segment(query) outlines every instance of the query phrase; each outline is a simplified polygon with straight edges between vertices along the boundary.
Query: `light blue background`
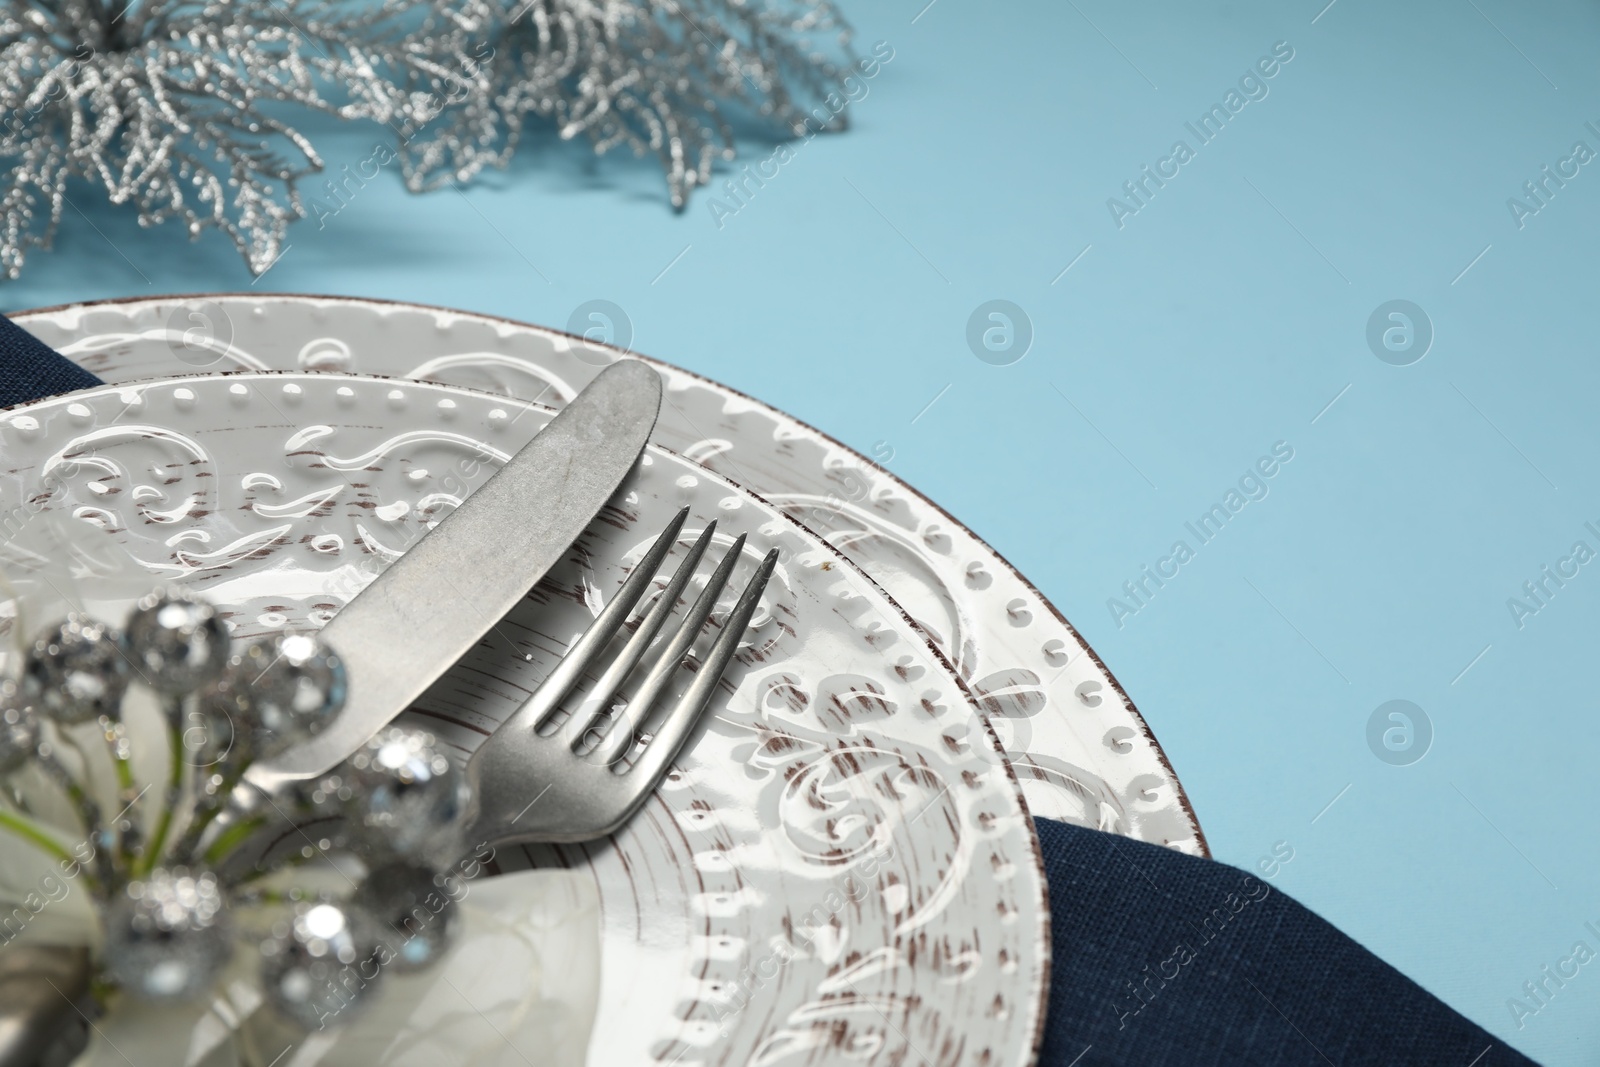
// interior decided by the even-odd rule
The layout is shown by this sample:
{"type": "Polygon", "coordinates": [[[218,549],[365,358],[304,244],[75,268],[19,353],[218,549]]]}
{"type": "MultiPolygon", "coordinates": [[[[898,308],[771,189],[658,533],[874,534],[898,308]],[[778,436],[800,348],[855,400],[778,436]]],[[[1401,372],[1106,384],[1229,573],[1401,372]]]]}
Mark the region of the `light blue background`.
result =
{"type": "MultiPolygon", "coordinates": [[[[1141,708],[1179,772],[1219,859],[1248,866],[1285,840],[1295,852],[1275,881],[1483,1026],[1548,1063],[1594,1062],[1600,1043],[1600,963],[1590,964],[1519,1030],[1506,1002],[1600,923],[1600,742],[1592,645],[1600,618],[1600,563],[1590,564],[1519,630],[1506,601],[1598,524],[1593,244],[1600,225],[1600,162],[1588,166],[1519,230],[1505,202],[1580,139],[1600,150],[1600,8],[1591,3],[1300,1],[1172,4],[845,0],[864,51],[881,39],[895,48],[846,135],[813,140],[719,230],[704,194],[675,216],[652,165],[552,143],[467,190],[412,197],[386,172],[322,229],[307,221],[256,289],[357,294],[455,306],[562,326],[579,303],[601,297],[627,309],[636,349],[705,373],[781,407],[865,452],[886,441],[892,469],[965,521],[1036,582],[1090,640],[1141,708]],[[1279,439],[1295,451],[1270,488],[1121,628],[1106,605],[1279,439]],[[1120,230],[1105,201],[1156,159],[1277,40],[1295,56],[1226,129],[1120,230]],[[1010,367],[981,363],[965,345],[967,315],[992,297],[1020,304],[1036,331],[1031,352],[1010,367]],[[1369,314],[1396,297],[1422,305],[1437,333],[1426,359],[1401,368],[1377,360],[1364,339],[1369,314]],[[1387,766],[1368,749],[1366,721],[1381,702],[1414,700],[1433,722],[1433,749],[1413,766],[1387,766]]],[[[250,288],[251,278],[221,238],[188,245],[175,230],[144,231],[84,189],[57,242],[0,294],[7,309],[127,295],[250,288]]],[[[380,133],[310,125],[333,168],[367,158],[380,133]]]]}

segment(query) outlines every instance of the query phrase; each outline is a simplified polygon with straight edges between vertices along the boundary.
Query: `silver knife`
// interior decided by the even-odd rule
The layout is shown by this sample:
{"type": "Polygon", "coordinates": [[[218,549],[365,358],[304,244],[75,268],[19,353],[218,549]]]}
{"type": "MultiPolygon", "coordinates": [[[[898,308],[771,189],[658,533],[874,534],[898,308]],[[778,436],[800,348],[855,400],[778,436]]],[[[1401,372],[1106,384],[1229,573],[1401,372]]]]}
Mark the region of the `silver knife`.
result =
{"type": "Polygon", "coordinates": [[[347,665],[350,699],[341,714],[315,738],[280,757],[252,767],[245,778],[263,788],[329,771],[407,707],[478,641],[557,563],[633,468],[653,429],[661,399],[661,379],[646,364],[631,359],[608,366],[527,445],[431,531],[391,564],[330,620],[320,633],[347,665]]]}

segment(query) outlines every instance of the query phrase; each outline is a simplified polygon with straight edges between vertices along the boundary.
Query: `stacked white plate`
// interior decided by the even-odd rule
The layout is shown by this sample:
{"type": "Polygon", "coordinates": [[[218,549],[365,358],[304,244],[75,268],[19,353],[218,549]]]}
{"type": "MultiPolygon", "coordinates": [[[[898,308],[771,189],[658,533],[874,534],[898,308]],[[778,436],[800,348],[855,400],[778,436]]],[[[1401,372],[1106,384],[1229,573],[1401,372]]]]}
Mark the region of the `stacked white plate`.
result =
{"type": "MultiPolygon", "coordinates": [[[[566,559],[482,647],[406,714],[466,755],[548,671],[680,506],[692,508],[682,549],[713,519],[723,545],[747,533],[745,569],[775,546],[783,559],[710,721],[646,811],[611,841],[497,856],[500,867],[559,864],[593,870],[605,910],[601,1005],[590,1062],[757,1065],[826,1061],[1027,1064],[1040,1036],[1049,971],[1048,909],[1031,812],[1204,855],[1201,832],[1154,738],[1096,655],[1036,590],[972,533],[879,466],[775,409],[684,371],[658,362],[667,397],[646,459],[566,559]]],[[[0,412],[0,508],[9,513],[31,500],[101,529],[161,581],[193,586],[224,608],[238,636],[321,624],[524,443],[607,362],[630,355],[546,329],[439,309],[334,298],[211,295],[86,305],[13,315],[13,320],[108,382],[105,387],[0,412]]]]}

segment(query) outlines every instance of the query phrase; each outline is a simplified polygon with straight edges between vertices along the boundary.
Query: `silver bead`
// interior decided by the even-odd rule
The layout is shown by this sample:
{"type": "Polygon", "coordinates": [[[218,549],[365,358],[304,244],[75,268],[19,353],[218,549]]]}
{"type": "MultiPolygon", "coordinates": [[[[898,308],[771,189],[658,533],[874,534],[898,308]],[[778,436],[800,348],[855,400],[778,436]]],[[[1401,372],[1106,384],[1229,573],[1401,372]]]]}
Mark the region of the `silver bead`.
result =
{"type": "Polygon", "coordinates": [[[209,872],[190,873],[186,868],[158,869],[142,881],[131,882],[111,903],[106,914],[105,967],[110,977],[131,994],[145,999],[174,1001],[198,997],[208,989],[229,960],[232,949],[221,890],[215,877],[209,872]]]}
{"type": "Polygon", "coordinates": [[[378,868],[370,872],[352,899],[379,924],[379,935],[389,948],[393,957],[392,968],[400,974],[425,969],[441,958],[451,942],[456,922],[456,903],[464,894],[464,886],[457,877],[436,872],[428,867],[399,863],[378,868]]]}
{"type": "Polygon", "coordinates": [[[376,922],[353,904],[313,901],[296,904],[291,915],[275,924],[270,938],[261,945],[261,980],[264,993],[280,1012],[307,1030],[318,1029],[330,1022],[337,1023],[341,1014],[360,1005],[381,973],[382,956],[378,944],[376,922]]]}
{"type": "Polygon", "coordinates": [[[348,849],[356,832],[345,816],[349,806],[355,795],[355,787],[345,767],[341,766],[330,773],[316,778],[293,780],[282,783],[274,790],[276,811],[268,809],[268,815],[287,816],[299,827],[304,837],[314,840],[317,847],[325,851],[348,849]]]}
{"type": "Polygon", "coordinates": [[[280,634],[252,641],[231,656],[225,682],[248,707],[252,720],[252,749],[257,758],[271,758],[316,734],[342,710],[347,690],[347,675],[342,661],[319,637],[307,634],[280,634]]]}
{"type": "Polygon", "coordinates": [[[347,760],[354,795],[347,809],[349,821],[355,827],[365,851],[377,857],[450,860],[457,857],[441,854],[455,847],[471,794],[461,769],[439,750],[433,737],[426,732],[391,725],[372,737],[347,760]]]}
{"type": "Polygon", "coordinates": [[[8,774],[23,767],[34,757],[40,738],[40,727],[32,708],[22,700],[19,686],[12,679],[0,679],[0,775],[8,774]]]}
{"type": "Polygon", "coordinates": [[[179,589],[150,594],[139,601],[125,628],[124,644],[140,676],[160,692],[173,696],[187,694],[219,678],[228,662],[230,640],[226,626],[211,605],[179,589]]]}
{"type": "Polygon", "coordinates": [[[115,629],[74,612],[60,623],[43,631],[27,651],[24,667],[25,690],[41,714],[66,724],[85,723],[103,715],[116,718],[127,683],[127,663],[115,629]]]}
{"type": "Polygon", "coordinates": [[[289,781],[279,788],[285,792],[296,809],[317,818],[342,818],[355,796],[356,785],[350,773],[340,773],[347,770],[341,767],[323,777],[289,781]]]}

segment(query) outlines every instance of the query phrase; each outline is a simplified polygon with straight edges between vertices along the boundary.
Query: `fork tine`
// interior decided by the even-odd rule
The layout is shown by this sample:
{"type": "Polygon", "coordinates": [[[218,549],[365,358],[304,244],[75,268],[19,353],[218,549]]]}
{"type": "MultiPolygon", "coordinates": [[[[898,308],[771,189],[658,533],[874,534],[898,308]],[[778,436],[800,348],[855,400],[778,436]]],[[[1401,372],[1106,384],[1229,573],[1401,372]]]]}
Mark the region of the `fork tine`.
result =
{"type": "Polygon", "coordinates": [[[649,793],[676,757],[708,706],[714,693],[734,655],[775,566],[779,552],[774,548],[767,555],[724,623],[721,631],[690,686],[666,717],[629,773],[640,777],[644,795],[649,793]]]}
{"type": "Polygon", "coordinates": [[[632,747],[637,735],[664,685],[676,670],[707,620],[741,556],[746,538],[741,534],[726,553],[699,596],[685,614],[676,631],[652,661],[622,714],[604,739],[590,752],[588,757],[609,766],[621,759],[632,747]]]}
{"type": "Polygon", "coordinates": [[[561,742],[574,747],[586,733],[598,715],[606,711],[627,674],[635,667],[670,614],[714,536],[717,523],[713,519],[705,528],[675,572],[660,597],[642,619],[637,629],[558,732],[561,742]]]}
{"type": "Polygon", "coordinates": [[[521,727],[536,729],[545,723],[589,665],[617,631],[640,598],[673,545],[690,511],[688,506],[682,508],[659,537],[613,599],[601,612],[557,664],[554,670],[504,725],[509,726],[514,721],[521,727]]]}

